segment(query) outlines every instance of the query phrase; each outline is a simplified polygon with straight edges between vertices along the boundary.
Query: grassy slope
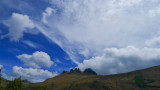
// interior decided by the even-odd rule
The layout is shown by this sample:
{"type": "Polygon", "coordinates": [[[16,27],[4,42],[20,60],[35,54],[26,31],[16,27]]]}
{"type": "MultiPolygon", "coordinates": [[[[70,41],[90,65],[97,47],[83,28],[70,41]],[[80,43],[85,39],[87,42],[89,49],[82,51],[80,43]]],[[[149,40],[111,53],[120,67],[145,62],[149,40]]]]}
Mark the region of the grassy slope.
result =
{"type": "Polygon", "coordinates": [[[31,84],[30,86],[33,87],[46,86],[51,90],[107,90],[105,89],[110,90],[160,90],[160,66],[155,66],[157,67],[154,67],[142,70],[135,71],[127,73],[121,74],[104,76],[98,75],[92,75],[74,74],[62,74],[56,77],[52,78],[49,79],[44,82],[40,83],[31,84]],[[136,76],[138,76],[138,79],[135,79],[136,76]]]}

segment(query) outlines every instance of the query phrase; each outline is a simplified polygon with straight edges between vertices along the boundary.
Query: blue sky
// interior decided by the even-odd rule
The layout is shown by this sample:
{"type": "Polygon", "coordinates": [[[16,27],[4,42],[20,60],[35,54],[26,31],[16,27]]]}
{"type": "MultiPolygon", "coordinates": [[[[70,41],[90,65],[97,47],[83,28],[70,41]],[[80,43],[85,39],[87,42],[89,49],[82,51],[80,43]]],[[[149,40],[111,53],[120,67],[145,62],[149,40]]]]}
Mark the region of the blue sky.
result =
{"type": "MultiPolygon", "coordinates": [[[[18,66],[27,67],[15,56],[20,55],[25,53],[27,54],[31,54],[35,52],[36,51],[42,51],[47,53],[54,62],[54,66],[53,64],[50,68],[44,68],[42,69],[46,69],[52,72],[57,72],[57,74],[61,73],[64,70],[70,70],[70,68],[73,68],[77,65],[73,62],[72,62],[68,55],[66,54],[64,50],[63,50],[55,43],[47,38],[40,32],[35,28],[34,27],[33,32],[35,32],[38,34],[32,34],[24,33],[23,38],[22,38],[17,41],[10,41],[10,38],[5,38],[0,40],[0,64],[3,65],[4,70],[2,71],[6,74],[12,74],[12,67],[14,66],[18,66]]],[[[1,13],[0,18],[1,22],[0,24],[0,28],[1,34],[0,32],[1,37],[2,35],[8,33],[8,28],[7,26],[3,24],[3,21],[10,17],[12,14],[14,12],[22,14],[26,14],[30,16],[33,20],[38,20],[41,18],[40,14],[49,6],[48,2],[41,0],[35,0],[30,2],[22,1],[21,0],[14,2],[16,1],[7,0],[3,0],[1,1],[0,2],[0,11],[1,13]],[[23,3],[25,3],[29,5],[30,6],[23,6],[23,3]],[[43,4],[43,5],[40,4],[44,3],[43,4]]]]}
{"type": "Polygon", "coordinates": [[[98,0],[43,0],[0,0],[0,5],[0,66],[3,66],[3,77],[10,79],[21,76],[23,80],[24,78],[32,82],[39,82],[44,80],[47,78],[53,77],[59,74],[64,70],[71,70],[69,69],[77,67],[83,70],[86,68],[91,68],[99,74],[104,75],[120,73],[127,72],[134,70],[145,68],[153,66],[160,64],[160,31],[159,22],[160,14],[160,1],[158,0],[98,0]]]}

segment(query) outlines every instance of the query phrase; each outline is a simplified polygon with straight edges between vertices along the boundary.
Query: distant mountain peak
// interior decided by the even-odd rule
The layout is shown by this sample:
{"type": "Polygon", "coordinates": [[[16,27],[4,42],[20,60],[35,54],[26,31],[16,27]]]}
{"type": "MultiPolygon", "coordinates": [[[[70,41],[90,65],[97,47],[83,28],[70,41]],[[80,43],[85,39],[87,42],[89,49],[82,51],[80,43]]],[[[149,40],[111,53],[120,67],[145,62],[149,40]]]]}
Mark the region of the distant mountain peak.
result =
{"type": "Polygon", "coordinates": [[[85,69],[83,73],[79,68],[74,68],[76,69],[72,69],[68,72],[69,71],[63,71],[62,74],[68,73],[69,74],[80,74],[93,75],[97,75],[97,73],[90,68],[85,69]]]}
{"type": "Polygon", "coordinates": [[[97,73],[90,68],[88,68],[84,70],[84,73],[88,75],[97,75],[97,73]]]}
{"type": "Polygon", "coordinates": [[[74,68],[76,69],[71,69],[69,73],[70,73],[73,74],[71,73],[78,74],[82,73],[80,69],[78,68],[74,68]]]}

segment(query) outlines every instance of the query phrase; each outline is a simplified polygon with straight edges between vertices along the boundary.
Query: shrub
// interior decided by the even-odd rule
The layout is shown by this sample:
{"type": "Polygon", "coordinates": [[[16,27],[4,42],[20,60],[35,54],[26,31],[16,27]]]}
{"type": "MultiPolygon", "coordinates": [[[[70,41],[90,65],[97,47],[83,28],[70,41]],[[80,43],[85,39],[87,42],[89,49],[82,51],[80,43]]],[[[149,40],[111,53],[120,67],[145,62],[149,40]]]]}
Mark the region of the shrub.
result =
{"type": "Polygon", "coordinates": [[[141,88],[145,88],[146,86],[146,85],[142,76],[143,75],[137,75],[134,77],[135,83],[136,85],[141,88]]]}
{"type": "Polygon", "coordinates": [[[42,90],[48,90],[48,87],[46,86],[44,86],[42,90]]]}
{"type": "Polygon", "coordinates": [[[15,79],[7,84],[7,85],[6,89],[9,90],[20,90],[24,87],[23,86],[21,78],[22,77],[15,79]]]}

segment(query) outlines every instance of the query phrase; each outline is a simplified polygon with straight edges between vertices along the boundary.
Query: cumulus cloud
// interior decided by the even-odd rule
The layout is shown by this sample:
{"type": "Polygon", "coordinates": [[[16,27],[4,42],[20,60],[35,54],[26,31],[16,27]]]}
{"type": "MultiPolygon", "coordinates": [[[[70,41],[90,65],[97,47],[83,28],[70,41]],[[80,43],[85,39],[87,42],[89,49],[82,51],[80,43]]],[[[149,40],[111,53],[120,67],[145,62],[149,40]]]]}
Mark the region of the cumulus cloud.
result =
{"type": "Polygon", "coordinates": [[[52,64],[53,66],[53,62],[48,54],[44,52],[40,51],[37,51],[35,52],[31,55],[26,54],[18,55],[17,58],[21,60],[24,64],[24,65],[34,68],[41,68],[42,66],[47,67],[51,67],[52,64]]]}
{"type": "Polygon", "coordinates": [[[49,7],[47,8],[46,8],[45,12],[42,13],[42,22],[46,24],[48,23],[47,20],[48,17],[52,15],[53,12],[57,12],[55,10],[49,7]]]}
{"type": "Polygon", "coordinates": [[[78,66],[80,69],[84,70],[86,68],[91,68],[97,72],[99,74],[112,74],[128,72],[134,70],[142,69],[145,68],[160,64],[160,59],[159,61],[160,55],[160,48],[146,48],[148,47],[142,48],[138,48],[131,46],[129,46],[125,48],[106,48],[101,56],[97,56],[87,60],[84,60],[82,64],[81,62],[78,66]]]}
{"type": "Polygon", "coordinates": [[[13,69],[13,75],[11,75],[17,77],[21,76],[22,79],[31,81],[32,82],[41,82],[48,78],[49,78],[53,77],[57,75],[57,72],[51,72],[47,70],[39,69],[28,68],[24,68],[16,66],[14,66],[13,69]]]}
{"type": "Polygon", "coordinates": [[[29,16],[17,13],[12,13],[12,15],[8,20],[4,21],[4,23],[9,29],[9,30],[8,34],[2,36],[1,38],[9,37],[10,39],[10,41],[17,41],[21,38],[23,37],[23,33],[28,31],[26,30],[29,29],[33,29],[35,27],[33,22],[31,21],[33,20],[30,20],[29,16]]]}
{"type": "Polygon", "coordinates": [[[48,54],[44,52],[40,51],[37,51],[35,52],[31,55],[26,54],[18,55],[17,58],[21,60],[24,64],[24,65],[28,66],[28,68],[18,67],[20,66],[15,66],[13,67],[13,71],[11,75],[13,78],[17,78],[17,77],[21,76],[23,80],[28,80],[32,82],[41,82],[48,78],[54,77],[55,76],[59,74],[56,72],[51,72],[47,70],[41,69],[43,67],[49,67],[47,68],[51,67],[52,64],[53,66],[53,62],[48,54]]]}

